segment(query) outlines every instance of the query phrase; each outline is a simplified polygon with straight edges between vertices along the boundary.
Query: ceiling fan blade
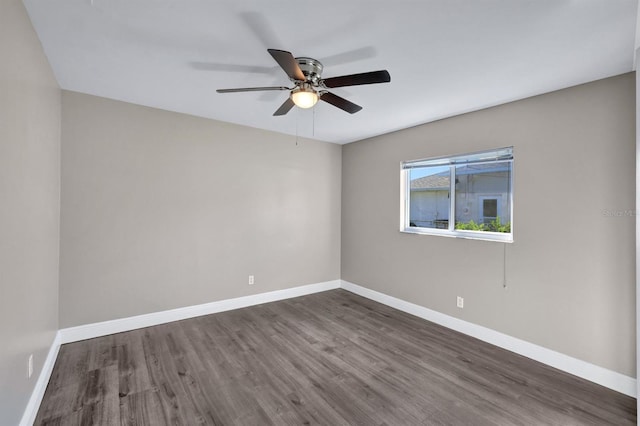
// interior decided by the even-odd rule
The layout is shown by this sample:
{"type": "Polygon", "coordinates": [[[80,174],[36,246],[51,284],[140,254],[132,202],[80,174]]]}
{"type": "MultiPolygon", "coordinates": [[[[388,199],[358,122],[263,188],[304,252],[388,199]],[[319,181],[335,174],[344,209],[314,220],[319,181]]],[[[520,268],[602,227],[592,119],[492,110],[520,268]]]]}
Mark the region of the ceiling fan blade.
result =
{"type": "Polygon", "coordinates": [[[292,109],[295,104],[294,103],[290,97],[288,97],[282,105],[275,111],[273,115],[276,116],[281,116],[286,114],[292,109]]]}
{"type": "Polygon", "coordinates": [[[351,114],[353,114],[361,110],[362,107],[347,100],[330,92],[322,92],[320,98],[320,99],[337,107],[351,114]]]}
{"type": "Polygon", "coordinates": [[[280,66],[290,78],[294,80],[305,81],[306,79],[294,57],[290,52],[274,49],[268,49],[268,51],[280,66]]]}
{"type": "Polygon", "coordinates": [[[329,88],[334,88],[339,87],[361,85],[383,83],[390,82],[390,74],[385,70],[376,71],[342,76],[328,78],[323,80],[324,85],[329,88]]]}
{"type": "Polygon", "coordinates": [[[241,72],[259,74],[271,74],[277,71],[277,67],[268,67],[247,65],[235,64],[228,64],[212,62],[199,62],[193,61],[188,64],[196,70],[212,71],[241,72]]]}
{"type": "Polygon", "coordinates": [[[275,45],[283,45],[278,37],[277,33],[264,14],[259,12],[241,12],[239,15],[246,25],[247,28],[265,48],[275,45]]]}
{"type": "Polygon", "coordinates": [[[326,56],[322,58],[322,63],[325,67],[343,64],[371,58],[376,56],[377,52],[375,48],[371,46],[364,47],[355,49],[330,56],[326,56]]]}
{"type": "Polygon", "coordinates": [[[241,92],[264,91],[273,91],[290,90],[292,89],[282,86],[277,86],[275,87],[263,87],[241,88],[219,89],[216,90],[217,93],[231,93],[241,92]]]}

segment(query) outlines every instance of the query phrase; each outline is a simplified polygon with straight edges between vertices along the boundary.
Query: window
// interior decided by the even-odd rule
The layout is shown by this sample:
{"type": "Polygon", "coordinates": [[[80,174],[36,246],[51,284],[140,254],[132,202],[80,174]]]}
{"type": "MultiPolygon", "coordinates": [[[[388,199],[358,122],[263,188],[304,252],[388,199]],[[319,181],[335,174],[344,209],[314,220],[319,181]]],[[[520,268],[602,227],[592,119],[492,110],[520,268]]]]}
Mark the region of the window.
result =
{"type": "Polygon", "coordinates": [[[402,184],[401,231],[405,232],[513,242],[512,181],[513,149],[509,147],[485,152],[420,160],[402,162],[402,184]]]}

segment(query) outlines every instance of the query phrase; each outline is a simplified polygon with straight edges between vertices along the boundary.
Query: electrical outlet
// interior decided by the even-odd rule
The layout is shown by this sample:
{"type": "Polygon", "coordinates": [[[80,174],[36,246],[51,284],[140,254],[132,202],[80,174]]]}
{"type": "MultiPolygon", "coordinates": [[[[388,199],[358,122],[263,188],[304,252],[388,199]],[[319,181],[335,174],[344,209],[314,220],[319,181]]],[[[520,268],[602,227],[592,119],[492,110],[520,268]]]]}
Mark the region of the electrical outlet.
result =
{"type": "Polygon", "coordinates": [[[248,282],[249,285],[254,285],[255,281],[254,279],[254,275],[249,275],[248,282]]]}
{"type": "Polygon", "coordinates": [[[463,297],[457,296],[457,307],[460,308],[464,308],[464,301],[463,297]]]}
{"type": "Polygon", "coordinates": [[[30,354],[29,358],[28,359],[28,379],[30,379],[33,373],[33,354],[30,354]]]}

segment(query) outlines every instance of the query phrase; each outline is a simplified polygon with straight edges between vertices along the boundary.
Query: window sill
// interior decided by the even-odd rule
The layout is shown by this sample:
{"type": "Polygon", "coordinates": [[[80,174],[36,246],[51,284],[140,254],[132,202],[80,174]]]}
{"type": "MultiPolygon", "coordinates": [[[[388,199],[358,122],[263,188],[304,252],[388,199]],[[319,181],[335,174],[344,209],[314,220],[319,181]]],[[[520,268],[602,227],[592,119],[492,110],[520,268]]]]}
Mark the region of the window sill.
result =
{"type": "Polygon", "coordinates": [[[455,231],[443,230],[432,228],[409,227],[400,230],[401,233],[420,235],[426,235],[439,236],[451,238],[469,239],[476,240],[498,242],[509,243],[513,243],[513,234],[511,233],[484,232],[464,231],[455,231]]]}

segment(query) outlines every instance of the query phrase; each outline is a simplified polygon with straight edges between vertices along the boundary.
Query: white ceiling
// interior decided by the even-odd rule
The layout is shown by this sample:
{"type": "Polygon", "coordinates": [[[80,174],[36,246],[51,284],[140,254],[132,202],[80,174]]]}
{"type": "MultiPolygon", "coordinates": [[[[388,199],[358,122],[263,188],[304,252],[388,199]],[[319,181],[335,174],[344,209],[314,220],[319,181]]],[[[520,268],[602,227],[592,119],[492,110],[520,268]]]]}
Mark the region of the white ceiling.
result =
{"type": "Polygon", "coordinates": [[[325,0],[321,2],[287,0],[23,0],[60,85],[64,89],[331,142],[345,143],[447,117],[631,71],[633,67],[638,0],[325,0]],[[253,86],[290,86],[289,80],[265,49],[269,48],[288,50],[296,56],[309,56],[322,61],[325,67],[323,78],[387,68],[392,83],[331,89],[336,94],[364,107],[353,116],[322,101],[311,110],[293,109],[286,117],[271,116],[286,98],[287,92],[217,94],[214,89],[253,86]]]}

